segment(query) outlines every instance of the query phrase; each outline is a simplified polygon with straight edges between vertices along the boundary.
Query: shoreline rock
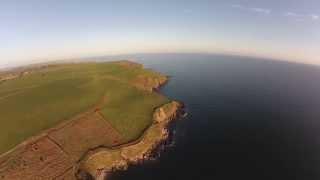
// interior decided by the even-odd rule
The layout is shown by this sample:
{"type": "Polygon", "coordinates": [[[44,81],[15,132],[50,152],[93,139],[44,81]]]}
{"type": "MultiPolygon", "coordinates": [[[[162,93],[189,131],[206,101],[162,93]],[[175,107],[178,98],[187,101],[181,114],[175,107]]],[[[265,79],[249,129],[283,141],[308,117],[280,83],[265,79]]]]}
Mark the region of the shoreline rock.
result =
{"type": "Polygon", "coordinates": [[[152,126],[147,129],[145,133],[139,142],[133,145],[114,150],[106,148],[99,148],[88,153],[83,160],[79,163],[78,176],[79,179],[89,179],[84,176],[80,177],[79,178],[79,174],[86,174],[86,176],[91,176],[94,179],[106,179],[115,172],[120,171],[126,170],[129,166],[134,165],[141,164],[152,159],[152,156],[159,151],[160,147],[168,141],[170,133],[169,128],[171,124],[183,114],[183,104],[179,102],[173,101],[156,109],[153,116],[154,122],[152,126]]]}

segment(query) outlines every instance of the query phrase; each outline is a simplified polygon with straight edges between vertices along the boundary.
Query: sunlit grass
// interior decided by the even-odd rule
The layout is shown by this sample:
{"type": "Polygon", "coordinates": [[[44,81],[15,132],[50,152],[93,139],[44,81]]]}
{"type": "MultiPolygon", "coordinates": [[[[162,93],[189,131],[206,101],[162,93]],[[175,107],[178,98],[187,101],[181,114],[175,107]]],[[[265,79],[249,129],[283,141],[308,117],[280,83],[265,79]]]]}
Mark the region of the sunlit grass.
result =
{"type": "Polygon", "coordinates": [[[139,76],[144,76],[154,78],[164,78],[158,73],[138,67],[127,67],[123,66],[118,63],[84,63],[82,64],[75,64],[63,65],[32,74],[0,84],[0,153],[7,151],[29,137],[35,135],[44,130],[54,126],[63,121],[71,118],[78,113],[84,112],[93,107],[106,95],[106,101],[101,107],[102,113],[111,123],[124,137],[124,142],[132,140],[138,137],[146,127],[152,123],[152,114],[154,108],[168,102],[166,98],[158,94],[145,91],[136,88],[132,85],[132,81],[139,76]]]}

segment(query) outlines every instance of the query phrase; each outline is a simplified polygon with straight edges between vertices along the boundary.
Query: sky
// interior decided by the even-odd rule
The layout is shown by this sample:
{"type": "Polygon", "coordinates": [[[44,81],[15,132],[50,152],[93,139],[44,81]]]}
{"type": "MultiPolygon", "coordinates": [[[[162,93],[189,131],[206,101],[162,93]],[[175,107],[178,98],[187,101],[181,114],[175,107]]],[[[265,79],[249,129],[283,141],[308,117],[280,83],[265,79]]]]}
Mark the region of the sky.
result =
{"type": "Polygon", "coordinates": [[[320,0],[314,0],[167,0],[42,0],[0,0],[0,67],[51,60],[96,56],[137,53],[185,52],[190,53],[224,53],[266,57],[313,64],[320,64],[320,0]]]}

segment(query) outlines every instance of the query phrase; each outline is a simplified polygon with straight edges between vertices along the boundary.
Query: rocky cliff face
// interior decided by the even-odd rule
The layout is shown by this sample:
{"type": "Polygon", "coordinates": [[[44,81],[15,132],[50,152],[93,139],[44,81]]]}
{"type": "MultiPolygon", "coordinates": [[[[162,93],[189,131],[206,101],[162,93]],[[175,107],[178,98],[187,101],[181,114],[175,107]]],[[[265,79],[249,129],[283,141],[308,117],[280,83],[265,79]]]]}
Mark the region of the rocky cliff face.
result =
{"type": "Polygon", "coordinates": [[[133,82],[134,86],[140,89],[145,90],[151,92],[158,89],[164,84],[167,82],[167,78],[166,77],[158,78],[153,78],[141,76],[139,77],[137,77],[133,82]]]}
{"type": "Polygon", "coordinates": [[[179,114],[182,107],[182,104],[178,102],[174,101],[171,101],[173,102],[164,105],[156,109],[154,113],[153,118],[155,122],[160,123],[164,121],[167,121],[176,118],[179,114]]]}
{"type": "Polygon", "coordinates": [[[131,164],[138,164],[150,159],[152,153],[160,144],[168,139],[169,133],[168,126],[174,119],[178,118],[182,110],[183,106],[180,102],[173,101],[156,109],[154,113],[154,123],[137,142],[133,142],[132,144],[118,149],[114,149],[100,148],[90,152],[87,155],[80,164],[79,168],[79,172],[86,172],[83,174],[89,174],[96,179],[104,179],[108,177],[108,175],[117,170],[125,170],[131,164]]]}

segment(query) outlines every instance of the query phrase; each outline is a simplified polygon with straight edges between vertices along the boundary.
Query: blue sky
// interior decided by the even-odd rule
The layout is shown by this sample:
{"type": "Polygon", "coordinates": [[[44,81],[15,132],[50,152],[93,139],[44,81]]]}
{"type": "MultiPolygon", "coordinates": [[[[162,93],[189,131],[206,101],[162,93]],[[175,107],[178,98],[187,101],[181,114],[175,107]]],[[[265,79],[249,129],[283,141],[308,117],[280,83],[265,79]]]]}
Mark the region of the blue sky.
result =
{"type": "Polygon", "coordinates": [[[163,0],[159,1],[151,0],[51,0],[0,0],[0,66],[64,58],[74,58],[78,57],[148,52],[191,52],[228,53],[268,57],[307,63],[320,64],[320,0],[260,0],[183,0],[163,0]]]}

